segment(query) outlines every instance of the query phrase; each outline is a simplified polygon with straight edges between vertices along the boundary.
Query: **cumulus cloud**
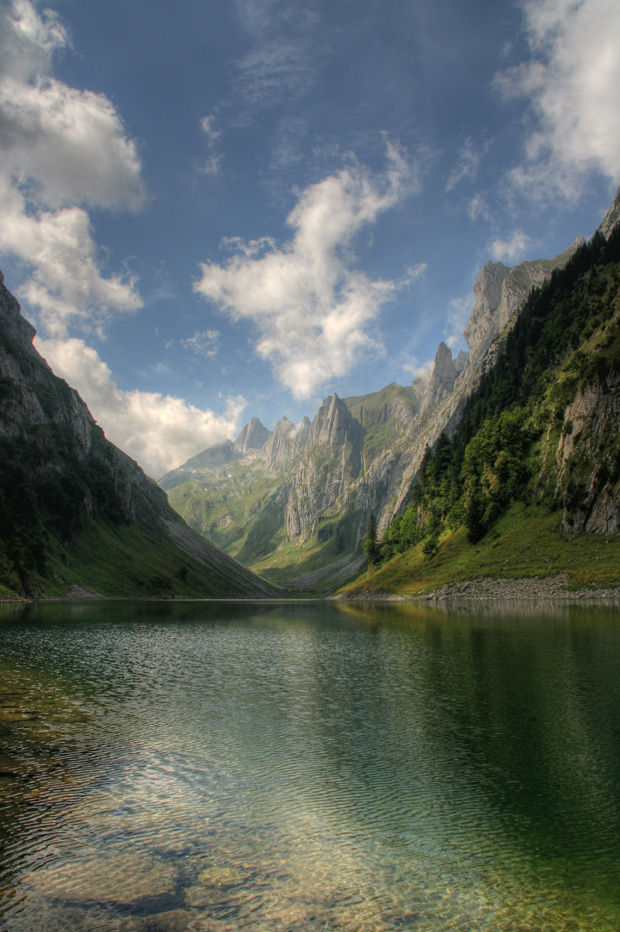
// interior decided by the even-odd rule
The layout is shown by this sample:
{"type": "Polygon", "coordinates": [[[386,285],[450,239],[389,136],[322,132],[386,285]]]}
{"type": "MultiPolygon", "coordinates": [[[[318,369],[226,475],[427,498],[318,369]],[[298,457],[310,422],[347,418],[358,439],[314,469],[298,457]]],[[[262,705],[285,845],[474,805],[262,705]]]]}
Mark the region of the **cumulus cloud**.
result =
{"type": "Polygon", "coordinates": [[[69,44],[68,34],[52,10],[39,14],[31,0],[15,0],[0,6],[0,202],[3,216],[0,249],[19,257],[31,270],[31,278],[18,290],[41,314],[41,322],[54,336],[65,332],[70,321],[99,329],[110,314],[133,312],[142,304],[130,275],[104,275],[87,207],[137,210],[144,200],[139,153],[111,102],[104,95],[72,88],[52,77],[53,53],[69,44]]]}
{"type": "Polygon", "coordinates": [[[80,339],[53,340],[36,337],[36,346],[57,374],[76,387],[110,440],[140,463],[148,474],[158,478],[207,447],[235,435],[239,429],[239,418],[246,405],[245,400],[240,396],[228,400],[224,415],[217,415],[213,411],[200,409],[174,396],[136,390],[122,391],[112,378],[109,368],[94,349],[80,339]]]}
{"type": "MultiPolygon", "coordinates": [[[[278,378],[299,399],[311,397],[320,385],[349,371],[363,353],[381,351],[382,347],[370,329],[383,304],[390,300],[403,283],[371,279],[357,268],[350,244],[357,233],[377,220],[378,215],[394,206],[416,183],[415,173],[399,147],[388,144],[388,166],[382,175],[373,177],[368,170],[356,163],[304,190],[286,221],[294,233],[288,242],[279,246],[269,238],[253,241],[228,240],[226,245],[236,251],[225,264],[204,263],[195,290],[234,320],[252,322],[258,334],[257,355],[271,363],[278,378]]],[[[410,269],[406,277],[407,284],[423,269],[410,269]]]]}
{"type": "Polygon", "coordinates": [[[526,138],[524,160],[511,173],[511,182],[541,198],[551,193],[572,197],[578,193],[585,177],[592,171],[603,173],[616,183],[620,174],[620,109],[618,89],[620,85],[620,6],[616,0],[528,0],[523,4],[526,31],[531,53],[531,60],[497,75],[496,84],[507,97],[519,96],[529,100],[535,125],[526,138]]]}
{"type": "Polygon", "coordinates": [[[507,240],[498,237],[489,243],[487,247],[492,259],[496,261],[501,261],[512,266],[524,258],[531,243],[530,237],[521,230],[517,228],[507,240]]]}

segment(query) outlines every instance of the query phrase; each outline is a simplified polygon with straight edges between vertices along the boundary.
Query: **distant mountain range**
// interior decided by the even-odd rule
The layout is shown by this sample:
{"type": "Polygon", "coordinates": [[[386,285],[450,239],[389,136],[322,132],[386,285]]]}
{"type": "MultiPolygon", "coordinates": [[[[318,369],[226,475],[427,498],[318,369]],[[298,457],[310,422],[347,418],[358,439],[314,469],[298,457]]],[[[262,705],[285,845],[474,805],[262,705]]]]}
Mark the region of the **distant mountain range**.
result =
{"type": "Polygon", "coordinates": [[[55,375],[33,345],[34,329],[22,316],[16,299],[6,288],[0,272],[0,597],[90,594],[171,597],[182,595],[209,597],[236,596],[259,597],[276,594],[276,590],[190,529],[169,505],[164,494],[131,459],[106,440],[78,393],[55,375]]]}
{"type": "MultiPolygon", "coordinates": [[[[235,440],[205,450],[159,480],[174,508],[201,534],[271,581],[313,590],[332,589],[365,566],[361,547],[370,513],[376,515],[380,535],[407,504],[426,449],[433,448],[442,432],[449,436],[456,430],[468,399],[495,362],[530,292],[546,283],[585,243],[580,236],[561,254],[552,259],[529,260],[509,269],[500,262],[486,262],[473,285],[476,303],[464,331],[469,353],[460,352],[455,360],[447,344],[439,344],[430,376],[407,387],[392,383],[380,391],[363,396],[340,399],[336,394],[324,400],[312,422],[307,417],[297,426],[284,416],[270,432],[254,417],[235,440]]],[[[618,195],[600,227],[602,233],[609,236],[620,216],[618,195]]]]}

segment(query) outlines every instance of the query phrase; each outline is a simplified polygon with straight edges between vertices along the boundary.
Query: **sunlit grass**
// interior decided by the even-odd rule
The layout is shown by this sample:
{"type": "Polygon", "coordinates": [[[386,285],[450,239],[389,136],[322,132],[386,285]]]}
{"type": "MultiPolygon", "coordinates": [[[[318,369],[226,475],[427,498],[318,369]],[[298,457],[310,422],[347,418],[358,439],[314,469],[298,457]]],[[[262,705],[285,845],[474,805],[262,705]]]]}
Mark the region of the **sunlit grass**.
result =
{"type": "Polygon", "coordinates": [[[437,553],[430,557],[423,554],[423,542],[404,554],[400,554],[376,570],[364,574],[341,590],[350,594],[376,593],[421,594],[432,591],[445,584],[485,577],[514,579],[526,577],[543,578],[565,573],[570,589],[620,586],[620,539],[584,533],[572,540],[566,539],[561,530],[561,512],[551,512],[542,505],[514,504],[491,529],[483,539],[475,544],[468,543],[465,528],[443,534],[437,553]]]}

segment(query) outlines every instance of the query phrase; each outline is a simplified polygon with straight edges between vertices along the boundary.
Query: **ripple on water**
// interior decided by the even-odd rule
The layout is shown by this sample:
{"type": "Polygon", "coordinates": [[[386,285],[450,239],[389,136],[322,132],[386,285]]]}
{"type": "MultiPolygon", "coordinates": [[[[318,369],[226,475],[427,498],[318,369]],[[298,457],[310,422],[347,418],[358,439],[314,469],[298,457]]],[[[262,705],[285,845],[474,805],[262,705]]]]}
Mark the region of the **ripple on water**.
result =
{"type": "Polygon", "coordinates": [[[297,608],[293,620],[281,609],[221,617],[203,606],[147,624],[125,607],[122,625],[104,617],[100,605],[72,620],[8,629],[0,651],[0,834],[5,852],[0,870],[0,926],[11,932],[112,932],[305,932],[312,929],[367,932],[616,932],[620,925],[619,784],[620,638],[606,633],[601,649],[589,628],[546,628],[538,621],[519,626],[424,615],[422,623],[367,612],[363,623],[343,623],[338,608],[297,608]]]}

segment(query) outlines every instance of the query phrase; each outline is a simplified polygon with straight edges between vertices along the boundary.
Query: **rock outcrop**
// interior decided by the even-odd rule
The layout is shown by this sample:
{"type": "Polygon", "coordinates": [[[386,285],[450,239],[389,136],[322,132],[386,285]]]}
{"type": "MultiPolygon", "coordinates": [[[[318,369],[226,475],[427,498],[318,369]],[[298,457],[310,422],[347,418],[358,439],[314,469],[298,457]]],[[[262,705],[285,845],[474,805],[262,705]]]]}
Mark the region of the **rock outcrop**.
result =
{"type": "Polygon", "coordinates": [[[250,421],[243,429],[234,443],[233,450],[236,455],[242,456],[252,450],[261,450],[269,437],[269,432],[260,421],[257,417],[253,417],[250,421]]]}
{"type": "Polygon", "coordinates": [[[612,373],[603,384],[591,384],[582,388],[572,403],[566,409],[562,429],[555,456],[557,464],[556,500],[564,504],[563,527],[566,534],[572,537],[583,531],[607,535],[620,533],[620,465],[617,452],[617,439],[620,434],[620,375],[612,373]]]}
{"type": "Polygon", "coordinates": [[[425,392],[422,404],[421,414],[425,413],[429,408],[434,407],[442,402],[452,393],[458,374],[457,368],[453,360],[451,351],[445,343],[441,342],[437,350],[432,371],[425,392]]]}
{"type": "Polygon", "coordinates": [[[599,228],[600,232],[608,239],[613,230],[620,222],[620,186],[617,191],[614,199],[599,228]]]}

